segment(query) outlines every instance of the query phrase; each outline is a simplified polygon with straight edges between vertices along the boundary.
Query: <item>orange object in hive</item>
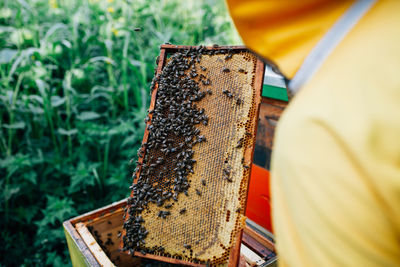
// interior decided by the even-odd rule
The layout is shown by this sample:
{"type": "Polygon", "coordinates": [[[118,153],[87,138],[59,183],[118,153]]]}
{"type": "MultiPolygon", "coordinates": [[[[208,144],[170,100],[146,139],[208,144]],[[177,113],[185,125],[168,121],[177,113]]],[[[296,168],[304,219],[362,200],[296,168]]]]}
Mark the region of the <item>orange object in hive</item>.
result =
{"type": "Polygon", "coordinates": [[[249,190],[247,203],[246,210],[246,216],[251,220],[263,227],[272,233],[271,214],[270,191],[270,178],[269,171],[263,168],[253,164],[251,169],[249,190]]]}

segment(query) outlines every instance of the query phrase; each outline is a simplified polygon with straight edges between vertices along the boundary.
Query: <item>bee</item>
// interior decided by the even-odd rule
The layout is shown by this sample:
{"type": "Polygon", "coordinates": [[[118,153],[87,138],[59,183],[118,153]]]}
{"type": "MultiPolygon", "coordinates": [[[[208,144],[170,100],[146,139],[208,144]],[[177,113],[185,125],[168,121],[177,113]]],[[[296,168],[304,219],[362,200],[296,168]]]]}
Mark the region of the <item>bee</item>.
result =
{"type": "Polygon", "coordinates": [[[197,189],[196,190],[196,194],[200,196],[202,195],[201,191],[197,189]]]}
{"type": "Polygon", "coordinates": [[[237,143],[236,149],[237,148],[241,148],[243,145],[243,138],[240,138],[237,143]]]}
{"type": "Polygon", "coordinates": [[[223,171],[224,175],[229,176],[230,176],[231,172],[231,167],[229,166],[226,167],[228,168],[224,168],[223,171]]]}
{"type": "Polygon", "coordinates": [[[203,179],[201,179],[201,182],[203,186],[206,186],[206,181],[203,179]]]}
{"type": "Polygon", "coordinates": [[[230,72],[230,69],[225,67],[223,68],[223,72],[227,73],[230,72]]]}
{"type": "Polygon", "coordinates": [[[138,27],[133,29],[135,30],[133,31],[137,32],[141,31],[141,28],[138,27]]]}
{"type": "Polygon", "coordinates": [[[225,89],[221,92],[224,94],[228,97],[231,98],[234,96],[232,94],[229,90],[225,89]]]}
{"type": "Polygon", "coordinates": [[[234,181],[228,176],[223,176],[224,179],[231,183],[232,182],[234,181]]]}

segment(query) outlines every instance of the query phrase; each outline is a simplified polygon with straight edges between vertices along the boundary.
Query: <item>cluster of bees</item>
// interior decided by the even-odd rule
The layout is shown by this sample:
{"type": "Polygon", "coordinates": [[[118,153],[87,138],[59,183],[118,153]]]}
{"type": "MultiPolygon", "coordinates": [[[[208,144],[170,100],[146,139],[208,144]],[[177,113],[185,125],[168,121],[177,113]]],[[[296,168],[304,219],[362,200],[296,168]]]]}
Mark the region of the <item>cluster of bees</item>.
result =
{"type": "MultiPolygon", "coordinates": [[[[206,142],[206,138],[195,125],[202,124],[207,127],[209,119],[204,109],[198,107],[196,103],[213,93],[210,88],[201,91],[199,86],[200,82],[206,87],[212,83],[205,75],[206,67],[200,65],[202,55],[227,54],[224,60],[231,60],[234,50],[222,49],[210,49],[202,46],[195,48],[190,48],[176,53],[171,56],[160,74],[156,76],[152,83],[152,90],[158,83],[156,102],[153,110],[149,110],[145,122],[147,122],[148,137],[139,150],[138,155],[142,160],[136,161],[137,166],[133,177],[138,177],[137,182],[130,187],[133,193],[129,199],[126,213],[128,217],[125,221],[123,227],[127,233],[123,237],[123,250],[128,251],[133,255],[135,251],[146,253],[163,252],[165,248],[157,247],[150,249],[145,247],[145,239],[149,232],[143,227],[144,220],[140,214],[145,210],[149,203],[153,203],[165,209],[158,212],[158,217],[164,219],[171,215],[170,209],[173,205],[170,200],[178,201],[178,197],[182,192],[187,196],[190,183],[187,177],[193,172],[193,167],[196,162],[193,158],[194,152],[193,147],[199,143],[206,142]]],[[[229,174],[230,170],[224,170],[224,176],[230,182],[229,174]]],[[[201,189],[196,189],[196,194],[202,196],[201,189]]],[[[201,182],[203,187],[207,186],[204,178],[201,182]]],[[[183,208],[178,214],[184,214],[187,210],[183,208]]],[[[191,249],[190,245],[183,244],[185,249],[191,249]]],[[[222,72],[229,72],[225,67],[222,72]]]]}
{"type": "MultiPolygon", "coordinates": [[[[93,226],[88,226],[88,229],[94,237],[100,246],[106,254],[109,254],[107,247],[114,245],[114,243],[111,238],[112,237],[112,233],[108,233],[107,236],[106,242],[105,243],[101,237],[101,236],[97,230],[96,229],[95,231],[93,226]]],[[[109,222],[108,220],[108,224],[111,224],[110,220],[109,222]]]]}

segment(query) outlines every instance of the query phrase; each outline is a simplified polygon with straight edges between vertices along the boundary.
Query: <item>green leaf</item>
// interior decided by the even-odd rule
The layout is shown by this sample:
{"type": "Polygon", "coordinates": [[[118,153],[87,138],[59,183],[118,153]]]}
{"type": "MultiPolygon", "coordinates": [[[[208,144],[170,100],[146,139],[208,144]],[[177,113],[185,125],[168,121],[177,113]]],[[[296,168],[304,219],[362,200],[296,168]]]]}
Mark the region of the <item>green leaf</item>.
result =
{"type": "Polygon", "coordinates": [[[17,122],[16,122],[12,124],[3,124],[3,127],[9,129],[21,129],[25,128],[26,124],[25,126],[25,122],[21,121],[17,122]]]}
{"type": "Polygon", "coordinates": [[[30,47],[24,50],[22,50],[18,57],[14,61],[8,74],[10,78],[17,70],[19,68],[17,67],[25,61],[24,60],[30,56],[35,52],[40,52],[40,50],[39,49],[30,47]]]}
{"type": "Polygon", "coordinates": [[[115,61],[108,57],[102,56],[99,56],[91,58],[88,62],[89,63],[99,62],[100,61],[105,62],[109,64],[115,65],[115,61]]]}
{"type": "Polygon", "coordinates": [[[16,213],[19,218],[24,221],[31,224],[32,220],[38,212],[39,210],[39,208],[35,206],[29,206],[29,208],[23,207],[24,206],[20,206],[16,208],[16,213]]]}
{"type": "Polygon", "coordinates": [[[76,212],[74,208],[73,209],[73,204],[74,204],[72,200],[68,198],[62,198],[54,196],[48,195],[47,198],[47,202],[46,207],[42,212],[45,216],[45,223],[55,224],[57,222],[61,223],[65,220],[76,214],[76,212]]]}
{"type": "Polygon", "coordinates": [[[28,98],[32,100],[34,100],[41,104],[43,104],[43,98],[41,96],[37,95],[29,95],[29,96],[28,98]]]}
{"type": "Polygon", "coordinates": [[[135,143],[139,140],[138,139],[136,136],[132,134],[132,135],[125,137],[124,141],[122,142],[121,147],[123,147],[129,144],[130,144],[130,145],[135,143]]]}
{"type": "Polygon", "coordinates": [[[61,258],[56,251],[51,251],[53,252],[48,252],[46,255],[46,265],[50,266],[59,267],[63,267],[67,265],[65,264],[67,263],[63,262],[63,258],[61,258]]]}
{"type": "Polygon", "coordinates": [[[46,33],[43,39],[43,40],[47,41],[49,38],[50,37],[56,32],[61,29],[65,30],[65,29],[69,28],[63,23],[57,23],[53,25],[46,33]]]}
{"type": "Polygon", "coordinates": [[[143,62],[133,59],[129,59],[130,64],[133,66],[139,67],[142,66],[143,62]]]}
{"type": "Polygon", "coordinates": [[[29,172],[24,173],[24,179],[30,182],[34,185],[38,184],[37,183],[37,173],[33,171],[29,171],[29,172]]]}
{"type": "Polygon", "coordinates": [[[83,121],[96,119],[100,117],[101,117],[101,115],[95,112],[91,111],[84,111],[76,117],[78,118],[78,119],[83,121]]]}
{"type": "Polygon", "coordinates": [[[81,162],[77,166],[76,171],[71,177],[71,182],[68,191],[70,193],[74,193],[86,188],[88,186],[94,186],[96,178],[94,174],[93,176],[92,170],[96,170],[96,169],[99,165],[98,163],[94,164],[86,165],[85,163],[81,162]]]}
{"type": "Polygon", "coordinates": [[[61,41],[61,42],[65,47],[70,48],[72,47],[72,45],[70,41],[64,39],[64,40],[61,41]]]}
{"type": "Polygon", "coordinates": [[[47,85],[44,81],[40,79],[36,79],[35,82],[38,88],[40,93],[41,93],[42,97],[45,97],[47,94],[46,90],[47,86],[47,85]]]}
{"type": "Polygon", "coordinates": [[[51,103],[52,107],[58,107],[65,103],[66,100],[65,97],[60,97],[56,95],[52,95],[54,96],[51,96],[51,103]]]}
{"type": "Polygon", "coordinates": [[[6,32],[11,32],[15,30],[15,29],[14,27],[6,26],[0,26],[0,34],[2,34],[6,32]]]}
{"type": "Polygon", "coordinates": [[[28,106],[29,109],[27,110],[34,114],[44,114],[44,112],[43,108],[36,106],[32,105],[34,104],[29,103],[28,106]]]}
{"type": "Polygon", "coordinates": [[[19,190],[20,192],[20,187],[18,186],[6,186],[3,192],[4,196],[4,199],[6,202],[10,200],[14,195],[18,194],[19,190]]]}
{"type": "Polygon", "coordinates": [[[0,51],[0,64],[4,64],[12,62],[11,61],[17,53],[19,51],[14,49],[5,48],[0,51]]]}
{"type": "Polygon", "coordinates": [[[70,136],[78,133],[78,130],[76,129],[66,130],[62,128],[58,128],[57,131],[60,135],[63,135],[70,136]]]}

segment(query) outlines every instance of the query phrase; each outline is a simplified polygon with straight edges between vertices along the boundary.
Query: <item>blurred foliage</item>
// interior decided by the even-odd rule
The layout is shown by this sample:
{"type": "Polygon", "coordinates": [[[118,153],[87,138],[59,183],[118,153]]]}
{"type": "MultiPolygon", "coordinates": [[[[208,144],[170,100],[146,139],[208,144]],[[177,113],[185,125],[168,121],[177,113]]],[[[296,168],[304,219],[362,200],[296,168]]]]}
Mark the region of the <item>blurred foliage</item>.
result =
{"type": "Polygon", "coordinates": [[[130,159],[134,159],[144,132],[143,120],[149,101],[149,84],[154,72],[156,57],[159,53],[159,45],[165,42],[190,45],[205,44],[237,44],[239,40],[234,30],[223,1],[131,0],[3,0],[0,4],[0,229],[0,264],[5,266],[38,265],[64,266],[70,264],[62,226],[64,220],[111,203],[128,196],[133,166],[129,166],[130,159]]]}

